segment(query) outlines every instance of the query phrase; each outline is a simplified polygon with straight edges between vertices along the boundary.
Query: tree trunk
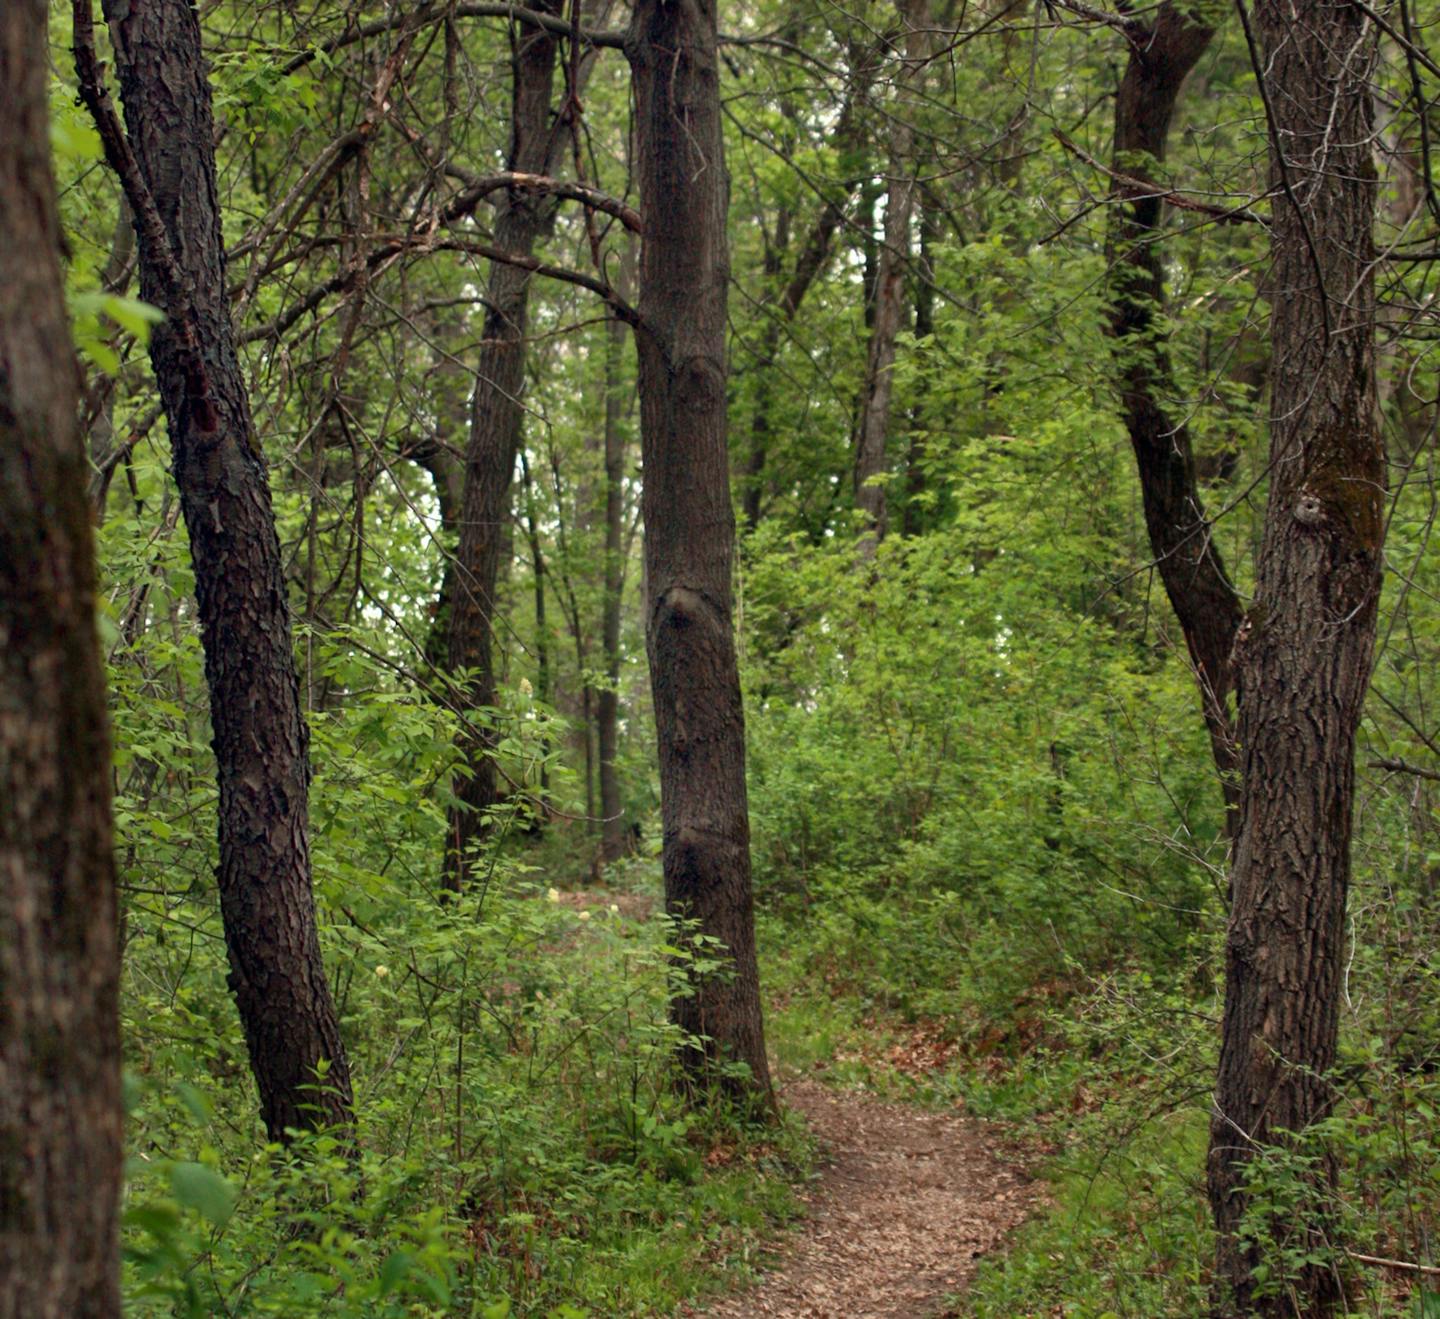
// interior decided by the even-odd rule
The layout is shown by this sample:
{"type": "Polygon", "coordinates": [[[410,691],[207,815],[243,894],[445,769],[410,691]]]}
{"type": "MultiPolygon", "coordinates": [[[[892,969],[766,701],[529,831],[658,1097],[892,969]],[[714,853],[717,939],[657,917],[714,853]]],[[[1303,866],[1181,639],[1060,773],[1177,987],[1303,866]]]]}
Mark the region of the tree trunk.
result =
{"type": "Polygon", "coordinates": [[[85,451],[77,419],[77,385],[59,262],[60,236],[48,130],[47,6],[40,0],[13,0],[0,9],[0,84],[6,88],[6,109],[0,116],[0,585],[0,1316],[4,1319],[103,1319],[120,1315],[118,1213],[122,1166],[116,888],[111,836],[109,738],[95,617],[96,589],[85,451]]]}
{"type": "MultiPolygon", "coordinates": [[[[1260,1295],[1254,1267],[1277,1252],[1236,1236],[1250,1200],[1242,1184],[1248,1163],[1267,1148],[1288,1143],[1331,1110],[1329,1070],[1335,1060],[1352,820],[1354,740],[1368,684],[1381,575],[1385,466],[1376,410],[1371,69],[1376,31],[1358,7],[1334,3],[1299,8],[1295,0],[1259,0],[1254,9],[1259,48],[1252,51],[1270,113],[1273,228],[1271,484],[1258,566],[1257,599],[1237,638],[1242,759],[1241,821],[1233,866],[1222,1046],[1211,1134],[1209,1192],[1218,1232],[1217,1283],[1220,1314],[1321,1317],[1333,1312],[1339,1293],[1333,1263],[1304,1263],[1274,1294],[1260,1295]]],[[[1334,1189],[1334,1167],[1322,1159],[1302,1215],[1265,1225],[1290,1248],[1328,1253],[1327,1206],[1334,1189]]]]}
{"type": "Polygon", "coordinates": [[[638,180],[645,216],[637,339],[643,447],[647,640],[659,749],[666,900],[669,913],[696,921],[700,935],[722,944],[730,974],[695,976],[673,1006],[674,1019],[692,1038],[682,1049],[682,1062],[694,1090],[722,1092],[762,1110],[773,1104],[764,1040],[754,939],[743,715],[732,615],[732,574],[735,528],[729,488],[726,437],[727,178],[723,148],[714,0],[637,0],[625,47],[633,72],[638,144],[638,180]],[[732,1062],[749,1067],[744,1078],[723,1067],[732,1062]]]}
{"type": "Polygon", "coordinates": [[[611,317],[606,326],[604,450],[605,494],[605,554],[602,611],[602,646],[606,678],[597,695],[597,733],[599,768],[600,812],[602,819],[601,859],[605,864],[621,858],[627,849],[627,831],[623,815],[617,766],[621,624],[625,569],[623,544],[624,474],[627,447],[621,423],[623,400],[621,392],[623,350],[628,328],[620,319],[611,317]]]}
{"type": "Polygon", "coordinates": [[[269,1137],[283,1140],[286,1129],[351,1123],[350,1076],[320,952],[312,890],[308,830],[308,731],[301,712],[289,614],[265,462],[256,440],[229,316],[216,178],[211,100],[198,20],[186,0],[105,0],[129,135],[128,142],[98,81],[88,0],[76,0],[76,55],[82,89],[136,217],[141,295],[168,314],[152,335],[150,354],[164,404],[195,574],[219,786],[219,892],[234,991],[269,1137]]]}
{"type": "MultiPolygon", "coordinates": [[[[921,377],[911,409],[909,450],[906,457],[905,494],[901,523],[901,535],[908,537],[920,534],[934,519],[925,512],[926,494],[927,428],[926,405],[929,393],[928,377],[921,377]]],[[[934,248],[940,237],[940,214],[923,189],[918,199],[920,209],[919,228],[920,259],[917,275],[914,308],[914,332],[917,342],[924,342],[935,334],[935,274],[934,248]]]]}
{"type": "MultiPolygon", "coordinates": [[[[536,493],[523,446],[519,450],[525,500],[524,515],[524,531],[532,562],[532,585],[535,622],[535,648],[537,665],[536,696],[541,705],[548,708],[552,701],[552,691],[547,606],[546,568],[536,507],[536,493]]],[[[543,826],[549,806],[549,781],[547,760],[541,759],[538,797],[531,829],[538,833],[543,826]]],[[[544,746],[541,755],[547,755],[550,747],[544,746]]]]}
{"type": "Polygon", "coordinates": [[[1178,396],[1164,332],[1155,322],[1165,297],[1160,237],[1163,218],[1163,165],[1174,106],[1184,81],[1209,44],[1213,30],[1194,21],[1172,3],[1163,4],[1152,27],[1131,33],[1129,60],[1116,98],[1113,199],[1117,200],[1110,242],[1114,302],[1109,330],[1118,342],[1121,402],[1137,465],[1150,548],[1184,637],[1201,696],[1203,714],[1225,803],[1228,833],[1234,837],[1239,799],[1238,756],[1228,698],[1235,687],[1230,654],[1243,611],[1211,533],[1199,493],[1192,444],[1187,425],[1167,411],[1167,400],[1178,396]]]}
{"type": "MultiPolygon", "coordinates": [[[[487,816],[500,801],[493,757],[497,731],[487,723],[497,702],[492,636],[501,559],[509,516],[509,495],[522,427],[528,305],[532,272],[517,265],[496,261],[491,264],[482,346],[472,407],[458,548],[446,572],[441,598],[448,610],[448,661],[451,671],[467,671],[461,704],[468,721],[460,746],[465,769],[454,782],[458,803],[450,812],[445,884],[457,892],[467,881],[474,846],[487,827],[487,816]]],[[[559,128],[549,123],[558,38],[546,29],[527,24],[515,26],[512,92],[512,136],[506,168],[522,173],[548,174],[558,150],[559,128]]],[[[532,191],[513,188],[497,202],[494,244],[508,252],[528,256],[554,216],[554,198],[532,191]]],[[[537,8],[548,13],[560,13],[559,0],[548,0],[537,8]]]]}
{"type": "Polygon", "coordinates": [[[897,339],[905,306],[904,281],[910,253],[910,231],[916,193],[914,131],[908,115],[913,113],[912,94],[923,74],[928,45],[925,29],[928,22],[926,0],[896,0],[902,23],[903,66],[897,81],[897,95],[892,114],[883,246],[879,255],[874,298],[874,309],[856,437],[854,471],[854,498],[862,520],[862,552],[870,556],[888,529],[886,488],[875,479],[884,475],[897,339]]]}

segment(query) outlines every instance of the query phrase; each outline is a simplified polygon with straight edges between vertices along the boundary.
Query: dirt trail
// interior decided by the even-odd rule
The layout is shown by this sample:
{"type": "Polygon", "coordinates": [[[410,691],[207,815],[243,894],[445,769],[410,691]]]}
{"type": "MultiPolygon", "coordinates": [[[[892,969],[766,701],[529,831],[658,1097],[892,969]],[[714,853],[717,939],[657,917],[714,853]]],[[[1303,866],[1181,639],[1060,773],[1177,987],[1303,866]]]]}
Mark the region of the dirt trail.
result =
{"type": "Polygon", "coordinates": [[[1025,1217],[1035,1189],[1017,1163],[999,1158],[997,1131],[980,1121],[880,1101],[863,1093],[834,1091],[807,1080],[786,1088],[785,1103],[805,1114],[828,1153],[829,1164],[805,1198],[808,1208],[775,1269],[750,1288],[718,1300],[699,1313],[707,1319],[746,1319],[750,1316],[782,1316],[786,1319],[929,1319],[943,1312],[943,1297],[965,1287],[979,1260],[1025,1217]]]}

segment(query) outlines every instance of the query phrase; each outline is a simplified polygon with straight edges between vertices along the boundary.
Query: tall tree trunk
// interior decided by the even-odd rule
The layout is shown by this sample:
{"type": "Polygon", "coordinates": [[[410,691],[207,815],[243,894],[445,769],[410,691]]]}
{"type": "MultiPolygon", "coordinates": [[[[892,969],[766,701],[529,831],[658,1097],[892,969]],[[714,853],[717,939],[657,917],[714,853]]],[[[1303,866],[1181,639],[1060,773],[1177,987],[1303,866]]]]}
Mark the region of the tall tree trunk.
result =
{"type": "Polygon", "coordinates": [[[1162,4],[1151,27],[1129,32],[1130,55],[1116,100],[1114,143],[1113,226],[1110,238],[1113,290],[1111,332],[1118,342],[1121,403],[1136,460],[1151,551],[1186,642],[1225,803],[1228,833],[1234,835],[1239,800],[1238,757],[1228,699],[1235,687],[1230,655],[1243,612],[1205,517],[1188,426],[1168,410],[1167,400],[1178,396],[1164,330],[1156,324],[1165,296],[1160,236],[1163,219],[1163,165],[1174,107],[1181,87],[1210,42],[1213,30],[1196,22],[1177,4],[1162,4]]]}
{"type": "Polygon", "coordinates": [[[96,588],[85,451],[77,419],[77,385],[59,262],[60,236],[48,130],[47,6],[40,0],[12,0],[0,10],[0,81],[7,93],[0,121],[0,592],[0,1319],[106,1319],[120,1314],[118,1220],[122,1157],[116,888],[111,836],[109,738],[95,616],[96,588]]]}
{"type": "Polygon", "coordinates": [[[164,404],[195,574],[219,786],[219,892],[234,991],[269,1136],[280,1140],[287,1129],[351,1123],[350,1080],[336,1013],[321,959],[312,889],[308,829],[308,730],[302,717],[290,622],[266,468],[253,428],[229,314],[215,166],[211,97],[197,16],[186,0],[107,0],[106,9],[130,138],[122,132],[99,79],[88,0],[75,0],[76,60],[83,92],[136,217],[141,295],[167,313],[151,338],[150,355],[164,404]]]}
{"type": "MultiPolygon", "coordinates": [[[[1236,1233],[1250,1201],[1243,1183],[1248,1164],[1268,1147],[1286,1144],[1330,1112],[1350,860],[1355,736],[1368,684],[1381,575],[1385,465],[1376,407],[1373,220],[1376,200],[1371,88],[1376,29],[1357,5],[1261,0],[1256,5],[1254,63],[1265,92],[1271,139],[1273,408],[1270,440],[1271,482],[1258,568],[1257,599],[1237,638],[1242,759],[1241,822],[1233,866],[1222,1046],[1211,1132],[1209,1191],[1218,1232],[1217,1274],[1221,1314],[1322,1317],[1333,1311],[1339,1295],[1333,1264],[1304,1263],[1275,1294],[1261,1295],[1255,1274],[1266,1244],[1242,1242],[1236,1233]]],[[[1322,1161],[1302,1221],[1274,1220],[1267,1225],[1288,1247],[1323,1251],[1335,1168],[1322,1161]]]]}
{"type": "MultiPolygon", "coordinates": [[[[493,757],[497,732],[486,723],[497,699],[492,636],[502,548],[506,545],[511,483],[523,424],[522,396],[525,378],[525,339],[532,272],[514,264],[496,261],[491,264],[482,344],[472,407],[458,548],[446,572],[441,598],[448,611],[448,660],[451,671],[468,671],[462,701],[468,721],[460,743],[465,770],[455,781],[457,804],[450,812],[445,886],[458,891],[467,880],[474,844],[487,828],[487,816],[500,800],[493,757]]],[[[551,121],[552,86],[558,38],[538,25],[516,24],[512,82],[512,135],[506,168],[522,173],[549,174],[561,135],[551,121]]],[[[512,188],[497,204],[494,228],[495,244],[507,252],[528,256],[554,217],[554,199],[534,191],[512,188]]],[[[560,13],[560,0],[548,0],[536,7],[543,12],[560,13]]]]}
{"type": "Polygon", "coordinates": [[[754,937],[743,715],[733,624],[732,581],[735,529],[729,489],[726,435],[727,174],[724,162],[715,0],[636,0],[625,49],[633,70],[638,146],[637,172],[645,219],[641,269],[638,347],[644,481],[647,646],[658,735],[667,911],[697,922],[699,933],[722,944],[730,974],[695,977],[674,1004],[674,1019],[691,1036],[681,1060],[695,1089],[722,1091],[762,1109],[773,1104],[764,1040],[754,937]],[[747,1065],[748,1078],[722,1069],[727,1062],[747,1065]]]}
{"type": "Polygon", "coordinates": [[[897,340],[905,307],[904,280],[910,254],[910,231],[916,191],[914,129],[908,116],[914,113],[913,93],[923,75],[927,50],[927,0],[896,0],[901,20],[900,46],[903,54],[891,124],[883,246],[879,255],[870,338],[856,434],[854,469],[854,498],[862,519],[862,553],[871,554],[888,529],[886,488],[875,480],[884,474],[897,340]]]}
{"type": "MultiPolygon", "coordinates": [[[[927,444],[926,406],[930,390],[926,378],[921,377],[911,409],[909,450],[906,457],[905,498],[902,511],[901,534],[908,537],[918,534],[934,519],[926,516],[925,507],[927,488],[926,472],[927,444]]],[[[914,332],[916,340],[922,342],[934,336],[935,271],[934,248],[940,236],[940,213],[923,188],[919,197],[919,265],[917,273],[914,309],[914,332]]]]}
{"type": "Polygon", "coordinates": [[[604,444],[605,502],[605,550],[602,613],[602,647],[606,678],[597,695],[597,730],[600,800],[602,822],[601,861],[608,863],[618,859],[626,852],[627,836],[618,777],[620,642],[625,571],[623,537],[624,501],[624,472],[627,447],[622,425],[623,402],[622,389],[623,348],[629,327],[613,316],[606,324],[604,444]]]}

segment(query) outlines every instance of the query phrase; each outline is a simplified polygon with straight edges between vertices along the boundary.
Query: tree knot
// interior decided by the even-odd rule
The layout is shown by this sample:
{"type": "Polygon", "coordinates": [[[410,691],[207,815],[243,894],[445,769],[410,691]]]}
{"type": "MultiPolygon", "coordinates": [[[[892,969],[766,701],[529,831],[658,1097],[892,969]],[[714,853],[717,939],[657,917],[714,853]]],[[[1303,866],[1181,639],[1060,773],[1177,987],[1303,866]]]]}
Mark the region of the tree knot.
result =
{"type": "Polygon", "coordinates": [[[1317,527],[1324,519],[1324,506],[1319,496],[1311,490],[1302,488],[1296,500],[1292,513],[1296,521],[1306,527],[1317,527]]]}

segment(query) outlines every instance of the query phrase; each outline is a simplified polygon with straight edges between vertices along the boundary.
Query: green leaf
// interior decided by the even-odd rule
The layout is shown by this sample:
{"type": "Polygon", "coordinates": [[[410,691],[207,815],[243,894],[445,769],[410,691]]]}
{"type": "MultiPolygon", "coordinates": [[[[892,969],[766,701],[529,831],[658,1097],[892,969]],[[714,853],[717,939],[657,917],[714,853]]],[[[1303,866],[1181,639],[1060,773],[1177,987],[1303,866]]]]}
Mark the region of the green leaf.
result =
{"type": "Polygon", "coordinates": [[[142,344],[148,343],[150,326],[164,321],[166,315],[160,309],[140,299],[110,294],[104,296],[100,309],[107,317],[134,334],[142,344]]]}
{"type": "Polygon", "coordinates": [[[58,114],[52,116],[50,123],[50,138],[52,150],[60,157],[74,161],[87,162],[100,159],[102,154],[102,144],[98,133],[93,126],[74,115],[58,114]]]}
{"type": "Polygon", "coordinates": [[[379,1276],[379,1295],[384,1296],[395,1290],[407,1277],[412,1267],[413,1257],[407,1251],[397,1250],[386,1258],[381,1268],[379,1276]]]}
{"type": "Polygon", "coordinates": [[[159,1241],[168,1241],[179,1228],[179,1216],[171,1205],[160,1203],[148,1203],[133,1206],[127,1210],[124,1216],[127,1224],[140,1228],[159,1241]]]}
{"type": "Polygon", "coordinates": [[[236,1189],[219,1173],[201,1163],[181,1162],[171,1168],[171,1183],[176,1200],[182,1205],[196,1210],[217,1226],[224,1224],[232,1214],[238,1195],[236,1189]]]}
{"type": "MultiPolygon", "coordinates": [[[[213,1111],[209,1101],[197,1088],[186,1082],[180,1082],[176,1087],[176,1091],[182,1103],[198,1124],[207,1124],[213,1116],[213,1111]]],[[[157,836],[169,837],[169,832],[157,836]]]]}

